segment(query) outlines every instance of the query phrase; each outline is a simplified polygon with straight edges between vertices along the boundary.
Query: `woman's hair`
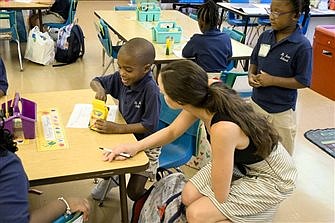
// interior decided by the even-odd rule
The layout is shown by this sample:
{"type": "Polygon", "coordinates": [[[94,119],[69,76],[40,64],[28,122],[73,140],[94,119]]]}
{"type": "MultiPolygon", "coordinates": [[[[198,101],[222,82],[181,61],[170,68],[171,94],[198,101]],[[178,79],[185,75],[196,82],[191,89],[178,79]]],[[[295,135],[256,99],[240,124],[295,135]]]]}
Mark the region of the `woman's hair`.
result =
{"type": "Polygon", "coordinates": [[[208,80],[207,73],[199,66],[193,62],[188,60],[182,60],[170,63],[161,70],[161,77],[166,94],[173,100],[181,104],[189,104],[196,107],[205,109],[212,113],[220,113],[227,114],[243,131],[254,143],[257,149],[256,154],[262,156],[263,158],[267,157],[278,142],[279,136],[276,131],[264,117],[254,112],[250,104],[246,103],[234,90],[221,83],[215,83],[208,87],[208,80]]]}
{"type": "Polygon", "coordinates": [[[310,0],[289,0],[290,4],[291,3],[296,14],[301,15],[299,14],[304,14],[304,17],[301,26],[304,26],[307,21],[308,16],[310,11],[310,0]]]}
{"type": "Polygon", "coordinates": [[[203,4],[199,7],[197,17],[198,15],[198,19],[202,20],[204,23],[208,25],[210,29],[213,29],[217,27],[219,22],[219,16],[218,7],[214,1],[212,0],[210,0],[203,4]]]}
{"type": "Polygon", "coordinates": [[[4,125],[5,121],[3,117],[0,117],[0,156],[6,156],[8,151],[14,152],[17,151],[17,145],[15,141],[14,143],[14,138],[12,134],[6,129],[4,129],[4,125]]]}

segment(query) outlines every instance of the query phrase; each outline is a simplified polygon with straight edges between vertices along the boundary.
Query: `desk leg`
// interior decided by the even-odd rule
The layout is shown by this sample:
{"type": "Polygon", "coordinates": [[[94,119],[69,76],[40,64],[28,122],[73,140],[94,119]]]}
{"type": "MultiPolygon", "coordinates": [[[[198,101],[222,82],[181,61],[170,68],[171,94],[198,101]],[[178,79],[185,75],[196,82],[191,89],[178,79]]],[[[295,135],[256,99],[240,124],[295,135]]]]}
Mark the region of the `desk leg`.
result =
{"type": "Polygon", "coordinates": [[[38,9],[39,24],[39,29],[40,27],[41,32],[43,32],[43,24],[42,17],[42,13],[41,9],[38,9]]]}
{"type": "Polygon", "coordinates": [[[120,196],[121,214],[121,218],[123,223],[127,223],[129,222],[128,217],[128,213],[127,198],[126,185],[125,174],[121,174],[120,176],[119,174],[119,188],[120,196]]]}

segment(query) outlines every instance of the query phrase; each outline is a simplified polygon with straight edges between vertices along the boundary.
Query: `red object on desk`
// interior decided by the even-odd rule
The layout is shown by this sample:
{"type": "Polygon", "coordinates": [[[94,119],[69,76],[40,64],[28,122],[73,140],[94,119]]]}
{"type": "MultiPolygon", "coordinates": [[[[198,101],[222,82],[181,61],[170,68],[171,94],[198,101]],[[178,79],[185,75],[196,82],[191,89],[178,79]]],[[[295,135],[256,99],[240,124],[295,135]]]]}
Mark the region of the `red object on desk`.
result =
{"type": "Polygon", "coordinates": [[[312,81],[311,88],[315,91],[330,99],[335,100],[335,25],[318,25],[315,30],[313,44],[313,68],[312,81]]]}

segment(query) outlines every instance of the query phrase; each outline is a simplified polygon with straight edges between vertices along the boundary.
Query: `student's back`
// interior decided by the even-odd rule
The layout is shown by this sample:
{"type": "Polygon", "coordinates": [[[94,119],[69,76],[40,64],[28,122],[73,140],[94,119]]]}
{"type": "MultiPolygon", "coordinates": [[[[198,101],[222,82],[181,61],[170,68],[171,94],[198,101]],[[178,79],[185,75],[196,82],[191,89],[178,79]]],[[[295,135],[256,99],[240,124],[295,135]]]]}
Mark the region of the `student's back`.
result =
{"type": "Polygon", "coordinates": [[[201,6],[198,11],[198,24],[200,29],[203,34],[197,34],[193,35],[183,49],[182,55],[187,58],[195,58],[195,62],[200,66],[207,72],[218,72],[222,71],[226,69],[228,63],[228,59],[232,56],[232,49],[230,37],[226,34],[221,32],[218,28],[219,18],[219,14],[217,5],[211,0],[201,6]]]}

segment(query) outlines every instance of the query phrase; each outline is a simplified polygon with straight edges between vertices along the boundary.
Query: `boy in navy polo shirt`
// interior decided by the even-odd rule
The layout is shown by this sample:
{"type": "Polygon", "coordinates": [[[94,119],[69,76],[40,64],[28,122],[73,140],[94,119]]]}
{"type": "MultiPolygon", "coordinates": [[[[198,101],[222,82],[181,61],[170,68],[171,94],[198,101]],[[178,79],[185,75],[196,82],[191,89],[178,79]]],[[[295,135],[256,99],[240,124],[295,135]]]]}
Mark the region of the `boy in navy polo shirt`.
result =
{"type": "MultiPolygon", "coordinates": [[[[114,98],[119,100],[119,109],[127,124],[119,124],[103,120],[97,120],[94,125],[98,132],[118,134],[127,133],[133,133],[138,140],[140,140],[156,131],[158,126],[160,111],[160,104],[159,89],[152,75],[151,67],[154,62],[155,54],[155,50],[152,44],[148,41],[142,38],[134,38],[124,44],[121,48],[118,54],[118,62],[119,70],[113,74],[94,78],[91,82],[90,86],[96,93],[95,98],[106,101],[108,93],[114,98]]],[[[154,177],[158,164],[158,157],[160,153],[160,148],[153,148],[145,151],[150,161],[149,169],[142,173],[132,174],[129,181],[127,189],[129,197],[133,200],[137,200],[145,191],[144,187],[148,177],[154,177]]],[[[92,197],[99,200],[102,198],[104,190],[108,184],[108,180],[102,180],[92,191],[92,197]]],[[[114,176],[113,181],[109,188],[117,186],[118,176],[114,176]]]]}
{"type": "Polygon", "coordinates": [[[5,96],[7,92],[8,87],[8,83],[7,78],[5,66],[1,57],[0,58],[0,97],[5,96]]]}
{"type": "Polygon", "coordinates": [[[198,24],[200,29],[203,34],[194,34],[185,46],[182,51],[183,57],[190,58],[195,57],[195,62],[200,66],[207,72],[220,72],[226,70],[228,60],[232,55],[232,49],[230,37],[225,33],[221,32],[218,28],[219,21],[219,17],[218,6],[211,0],[209,0],[200,7],[198,11],[198,24]]]}
{"type": "Polygon", "coordinates": [[[296,132],[296,122],[295,111],[297,96],[297,89],[302,88],[309,87],[311,81],[312,47],[308,40],[302,33],[301,29],[297,23],[302,11],[305,15],[303,25],[309,12],[309,1],[289,0],[273,0],[269,12],[272,29],[266,31],[260,36],[251,56],[251,62],[249,70],[249,84],[253,87],[252,100],[252,104],[255,110],[264,114],[275,127],[281,137],[281,141],[288,152],[292,155],[294,148],[294,140],[296,132]]]}

